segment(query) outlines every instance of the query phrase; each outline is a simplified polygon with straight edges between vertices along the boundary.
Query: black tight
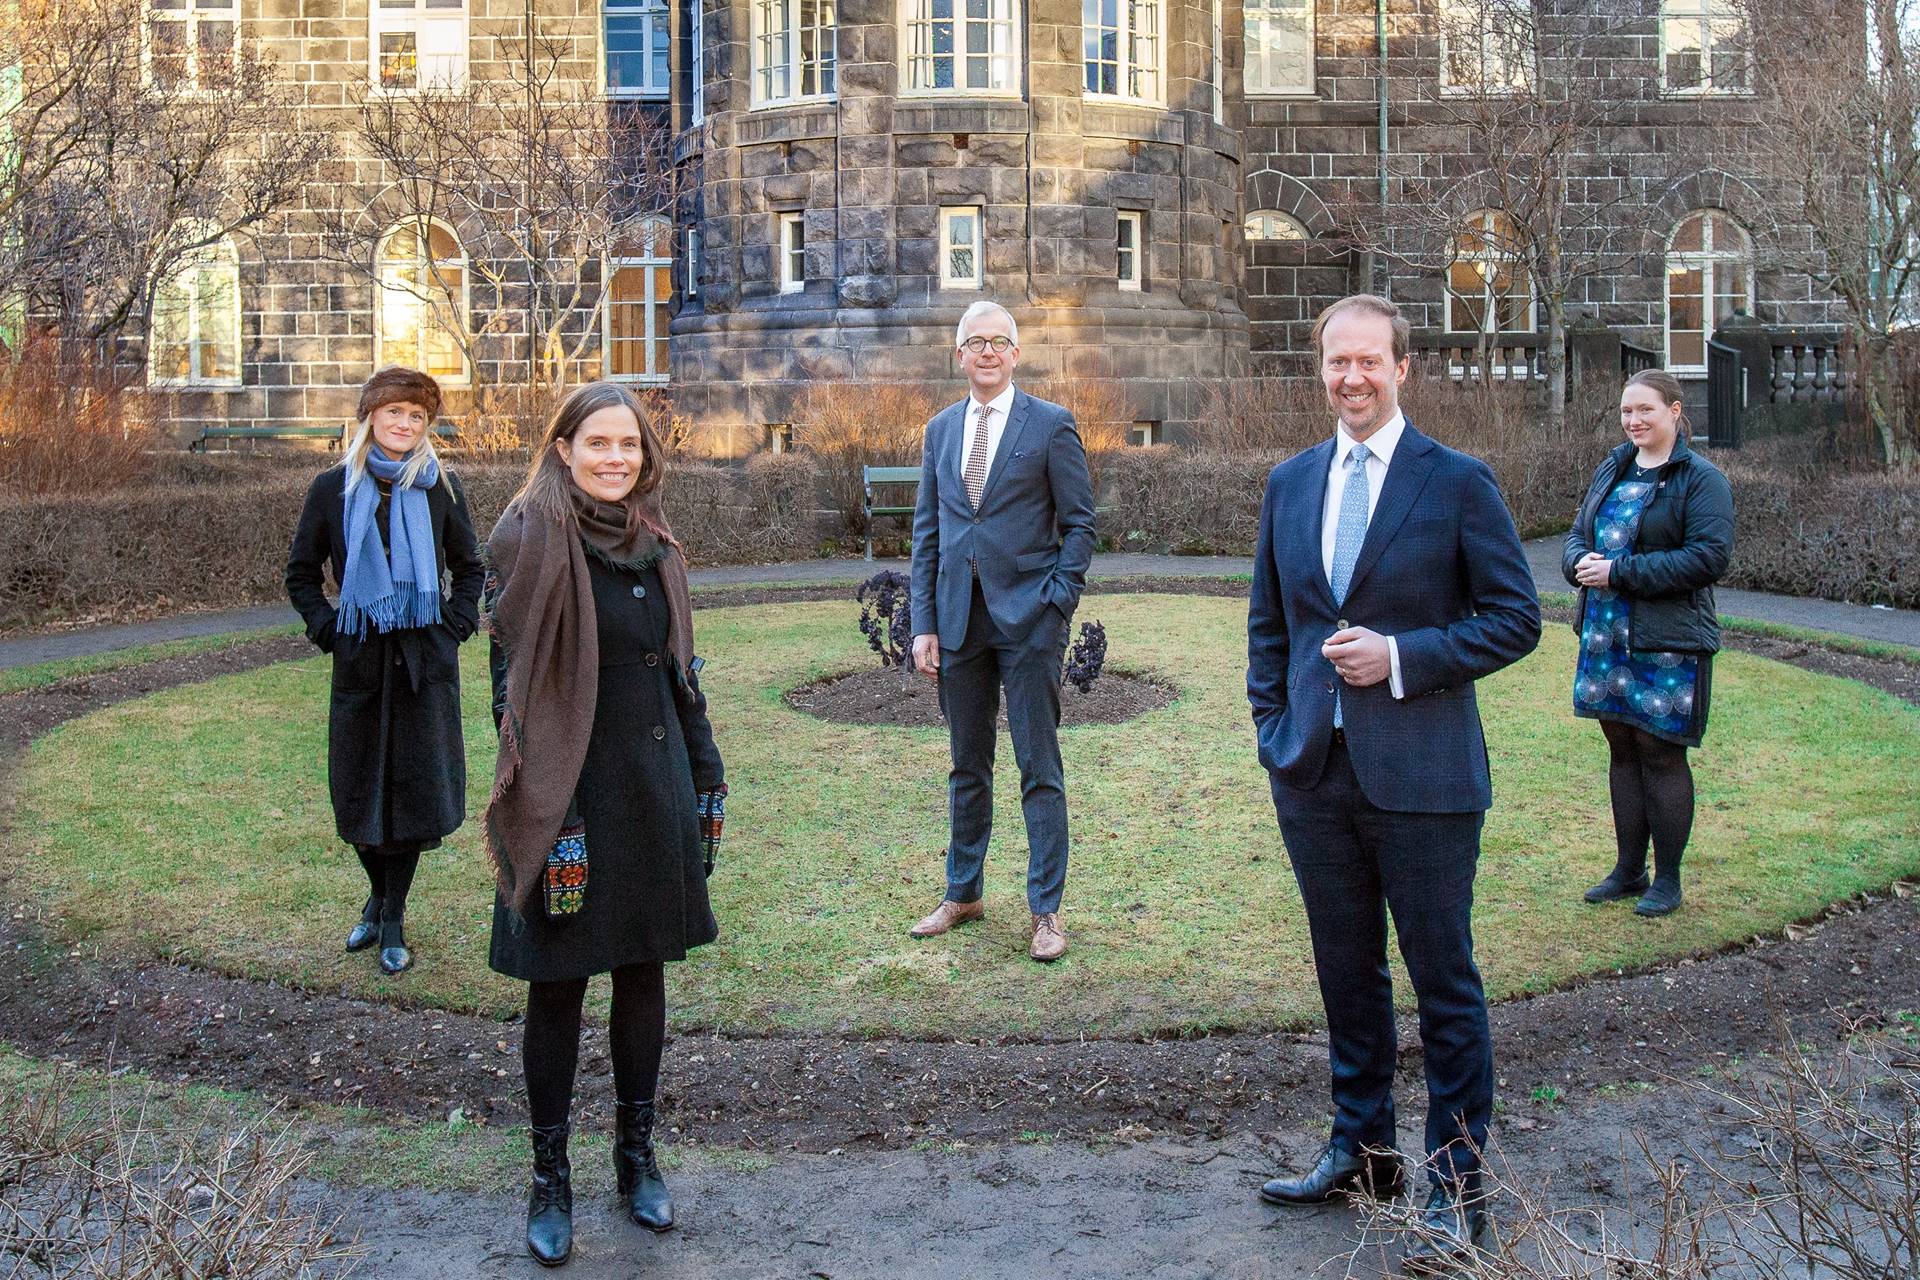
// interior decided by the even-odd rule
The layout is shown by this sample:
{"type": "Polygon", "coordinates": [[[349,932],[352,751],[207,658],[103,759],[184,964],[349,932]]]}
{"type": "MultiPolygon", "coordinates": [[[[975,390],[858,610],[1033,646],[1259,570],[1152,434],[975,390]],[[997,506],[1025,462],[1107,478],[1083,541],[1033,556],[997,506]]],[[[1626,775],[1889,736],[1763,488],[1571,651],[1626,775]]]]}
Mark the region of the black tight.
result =
{"type": "Polygon", "coordinates": [[[406,902],[418,865],[420,850],[418,843],[397,843],[377,846],[354,846],[369,880],[371,893],[367,919],[375,912],[382,926],[382,946],[401,945],[406,902]]]}
{"type": "MultiPolygon", "coordinates": [[[[588,979],[566,981],[530,983],[523,1039],[523,1059],[532,1125],[545,1128],[568,1120],[577,1065],[583,1003],[588,979]]],[[[664,965],[655,961],[613,969],[609,1038],[617,1101],[640,1102],[654,1099],[665,1036],[664,965]]]]}
{"type": "Polygon", "coordinates": [[[1625,880],[1637,879],[1644,871],[1651,842],[1657,878],[1676,879],[1693,820],[1695,795],[1687,748],[1618,721],[1600,720],[1610,751],[1609,785],[1617,842],[1617,869],[1625,880]]]}

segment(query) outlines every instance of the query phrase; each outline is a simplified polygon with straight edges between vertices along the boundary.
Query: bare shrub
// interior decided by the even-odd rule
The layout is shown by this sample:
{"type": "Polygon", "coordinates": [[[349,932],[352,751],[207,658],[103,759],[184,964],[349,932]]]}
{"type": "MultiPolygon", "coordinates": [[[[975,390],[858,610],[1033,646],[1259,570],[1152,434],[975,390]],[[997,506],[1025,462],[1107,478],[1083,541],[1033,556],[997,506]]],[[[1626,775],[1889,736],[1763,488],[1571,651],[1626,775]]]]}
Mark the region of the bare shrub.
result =
{"type": "Polygon", "coordinates": [[[1319,381],[1311,378],[1241,378],[1208,384],[1200,417],[1188,430],[1194,448],[1199,452],[1233,454],[1259,453],[1289,456],[1326,438],[1332,429],[1332,414],[1319,381]]]}
{"type": "Polygon", "coordinates": [[[1767,463],[1762,458],[1717,456],[1733,487],[1737,527],[1734,557],[1725,581],[1731,586],[1905,608],[1920,607],[1920,570],[1913,562],[1913,548],[1920,543],[1920,482],[1883,470],[1857,471],[1767,463]]]}
{"type": "Polygon", "coordinates": [[[146,481],[154,471],[154,452],[162,443],[150,420],[144,395],[126,385],[126,371],[94,357],[86,347],[65,347],[47,337],[35,337],[0,366],[0,494],[12,496],[99,491],[146,481]]]}
{"type": "Polygon", "coordinates": [[[219,1276],[229,1280],[277,1280],[331,1274],[363,1251],[336,1238],[337,1221],[326,1221],[294,1205],[294,1186],[311,1161],[289,1131],[248,1122],[214,1133],[183,1133],[170,1130],[156,1118],[148,1097],[112,1091],[99,1104],[82,1103],[60,1085],[6,1094],[0,1113],[0,1259],[12,1259],[11,1275],[98,1280],[132,1280],[136,1277],[219,1276]]]}
{"type": "Polygon", "coordinates": [[[864,386],[840,383],[817,383],[810,388],[794,425],[794,443],[814,457],[830,503],[850,535],[858,537],[865,535],[863,466],[919,466],[927,421],[954,398],[919,384],[880,384],[864,386]]]}

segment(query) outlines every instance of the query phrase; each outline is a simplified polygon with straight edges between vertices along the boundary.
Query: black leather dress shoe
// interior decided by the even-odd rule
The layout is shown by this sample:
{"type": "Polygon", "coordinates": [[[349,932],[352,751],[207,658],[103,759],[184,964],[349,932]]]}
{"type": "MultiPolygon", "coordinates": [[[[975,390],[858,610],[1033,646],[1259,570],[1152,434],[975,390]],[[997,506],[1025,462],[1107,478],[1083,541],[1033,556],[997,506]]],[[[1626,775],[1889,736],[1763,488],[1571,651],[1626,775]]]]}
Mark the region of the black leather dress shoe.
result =
{"type": "Polygon", "coordinates": [[[363,911],[362,917],[350,931],[345,942],[345,951],[358,952],[372,946],[380,939],[379,911],[380,899],[370,898],[363,911]]]}
{"type": "Polygon", "coordinates": [[[1379,1199],[1393,1199],[1405,1191],[1405,1176],[1402,1163],[1397,1155],[1355,1155],[1330,1142],[1314,1167],[1306,1174],[1295,1177],[1278,1177],[1267,1182],[1260,1189],[1260,1198],[1271,1204],[1295,1206],[1323,1204],[1342,1196],[1360,1194],[1379,1199]]]}
{"type": "Polygon", "coordinates": [[[403,942],[397,945],[382,947],[379,958],[379,964],[383,971],[390,975],[397,975],[411,967],[413,960],[409,949],[403,942]]]}
{"type": "Polygon", "coordinates": [[[1481,1256],[1491,1251],[1493,1242],[1490,1223],[1476,1193],[1463,1191],[1459,1186],[1435,1185],[1418,1217],[1419,1235],[1408,1244],[1403,1259],[1403,1269],[1408,1275],[1448,1276],[1472,1269],[1481,1256]]]}
{"type": "Polygon", "coordinates": [[[1586,890],[1583,896],[1586,902],[1596,904],[1639,895],[1645,892],[1650,882],[1644,871],[1637,875],[1627,875],[1617,868],[1604,879],[1586,890]]]}

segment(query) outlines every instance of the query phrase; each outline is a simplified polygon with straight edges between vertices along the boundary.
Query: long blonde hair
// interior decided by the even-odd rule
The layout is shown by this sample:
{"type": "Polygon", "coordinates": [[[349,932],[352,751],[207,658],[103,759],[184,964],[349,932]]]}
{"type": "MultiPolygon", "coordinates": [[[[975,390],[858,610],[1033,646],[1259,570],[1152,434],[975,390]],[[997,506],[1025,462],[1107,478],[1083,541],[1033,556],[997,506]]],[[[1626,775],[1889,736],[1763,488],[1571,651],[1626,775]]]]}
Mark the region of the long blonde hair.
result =
{"type": "MultiPolygon", "coordinates": [[[[346,473],[345,490],[349,494],[366,478],[368,453],[372,445],[372,414],[358,421],[347,445],[345,456],[340,464],[346,473]]],[[[411,487],[429,462],[440,462],[432,441],[432,425],[430,421],[419,441],[406,458],[396,483],[400,487],[411,487]]],[[[452,484],[448,469],[442,464],[439,468],[439,484],[451,490],[452,484]]]]}

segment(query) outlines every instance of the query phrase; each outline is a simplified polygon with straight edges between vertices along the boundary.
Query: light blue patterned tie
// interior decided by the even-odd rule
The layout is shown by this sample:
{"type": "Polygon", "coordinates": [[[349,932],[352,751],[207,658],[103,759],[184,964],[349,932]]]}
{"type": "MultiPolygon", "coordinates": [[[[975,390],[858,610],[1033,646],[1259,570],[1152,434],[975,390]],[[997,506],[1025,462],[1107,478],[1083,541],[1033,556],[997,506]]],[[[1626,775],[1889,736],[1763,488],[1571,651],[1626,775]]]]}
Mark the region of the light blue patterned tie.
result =
{"type": "MultiPolygon", "coordinates": [[[[1369,516],[1369,480],[1365,462],[1371,453],[1364,443],[1355,443],[1349,454],[1352,466],[1343,486],[1340,511],[1336,529],[1331,578],[1331,587],[1337,605],[1344,602],[1366,533],[1369,516]]],[[[1337,684],[1333,726],[1344,727],[1339,689],[1337,684]]]]}

